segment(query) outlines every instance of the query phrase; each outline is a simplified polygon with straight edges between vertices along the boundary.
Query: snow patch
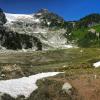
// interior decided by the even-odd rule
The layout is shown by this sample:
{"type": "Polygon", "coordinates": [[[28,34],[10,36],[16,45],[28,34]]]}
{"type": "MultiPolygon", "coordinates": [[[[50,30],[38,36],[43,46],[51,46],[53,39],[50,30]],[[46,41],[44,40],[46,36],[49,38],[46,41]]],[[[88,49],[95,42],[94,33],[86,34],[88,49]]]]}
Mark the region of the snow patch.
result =
{"type": "Polygon", "coordinates": [[[10,23],[21,19],[24,20],[24,19],[28,20],[28,19],[35,22],[39,23],[40,21],[40,20],[35,18],[33,14],[17,14],[5,13],[6,17],[8,22],[6,23],[10,23]]]}
{"type": "Polygon", "coordinates": [[[32,92],[38,88],[36,84],[37,80],[48,77],[57,75],[58,74],[62,72],[48,72],[46,73],[41,73],[27,77],[20,78],[18,79],[4,80],[0,81],[0,92],[3,93],[9,94],[11,96],[15,98],[16,98],[20,95],[24,95],[26,99],[27,98],[28,98],[32,92]]]}
{"type": "Polygon", "coordinates": [[[74,48],[74,46],[70,45],[65,45],[64,44],[65,48],[74,48]]]}
{"type": "Polygon", "coordinates": [[[22,50],[23,52],[27,52],[27,50],[23,48],[22,50]]]}
{"type": "Polygon", "coordinates": [[[92,65],[96,68],[100,67],[100,61],[99,61],[95,63],[92,65]]]}
{"type": "Polygon", "coordinates": [[[5,13],[6,17],[9,22],[17,20],[19,18],[24,18],[22,17],[27,18],[32,18],[32,16],[31,15],[23,14],[17,14],[5,13]]]}

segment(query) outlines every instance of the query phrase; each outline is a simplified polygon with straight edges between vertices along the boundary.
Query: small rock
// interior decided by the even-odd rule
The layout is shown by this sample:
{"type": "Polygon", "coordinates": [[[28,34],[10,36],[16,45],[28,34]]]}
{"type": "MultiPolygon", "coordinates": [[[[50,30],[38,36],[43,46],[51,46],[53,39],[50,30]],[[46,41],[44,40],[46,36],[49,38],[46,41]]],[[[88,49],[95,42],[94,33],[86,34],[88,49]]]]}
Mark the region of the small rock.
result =
{"type": "Polygon", "coordinates": [[[95,33],[96,33],[96,30],[92,28],[88,30],[88,32],[95,33]]]}
{"type": "Polygon", "coordinates": [[[97,75],[94,75],[94,78],[97,79],[97,75]]]}
{"type": "Polygon", "coordinates": [[[5,77],[5,74],[1,74],[1,77],[5,77]]]}
{"type": "Polygon", "coordinates": [[[16,67],[16,64],[14,64],[13,67],[16,67]]]}
{"type": "Polygon", "coordinates": [[[83,50],[80,50],[80,53],[83,53],[83,50]]]}

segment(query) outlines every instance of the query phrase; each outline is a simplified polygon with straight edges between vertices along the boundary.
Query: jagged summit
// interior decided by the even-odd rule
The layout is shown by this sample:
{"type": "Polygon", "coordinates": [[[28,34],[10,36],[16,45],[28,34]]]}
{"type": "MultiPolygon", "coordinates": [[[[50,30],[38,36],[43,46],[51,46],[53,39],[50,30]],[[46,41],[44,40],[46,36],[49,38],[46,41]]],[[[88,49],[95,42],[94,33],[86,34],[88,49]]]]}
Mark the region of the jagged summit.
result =
{"type": "Polygon", "coordinates": [[[3,11],[0,7],[0,12],[4,12],[3,11]]]}
{"type": "Polygon", "coordinates": [[[48,13],[50,11],[47,9],[41,8],[43,9],[38,10],[37,14],[38,13],[48,13]]]}
{"type": "Polygon", "coordinates": [[[4,14],[2,9],[0,7],[0,25],[2,25],[6,23],[7,21],[5,14],[4,14]]]}

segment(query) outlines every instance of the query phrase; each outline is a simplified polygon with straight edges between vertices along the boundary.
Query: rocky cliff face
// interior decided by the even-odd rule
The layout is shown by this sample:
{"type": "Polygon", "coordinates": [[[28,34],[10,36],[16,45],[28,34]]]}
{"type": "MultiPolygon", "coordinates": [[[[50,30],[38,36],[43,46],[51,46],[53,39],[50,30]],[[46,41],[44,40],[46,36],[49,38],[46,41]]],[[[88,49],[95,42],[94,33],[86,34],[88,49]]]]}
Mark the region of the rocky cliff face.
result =
{"type": "Polygon", "coordinates": [[[1,49],[10,49],[14,50],[23,49],[27,49],[31,48],[35,50],[42,50],[42,45],[39,39],[33,36],[31,36],[24,34],[26,35],[22,34],[19,34],[15,32],[11,31],[8,31],[4,29],[3,29],[1,30],[0,31],[0,39],[1,49]]]}
{"type": "Polygon", "coordinates": [[[67,46],[67,40],[65,35],[66,31],[64,28],[65,27],[62,27],[65,21],[60,17],[56,14],[48,11],[47,9],[42,9],[40,10],[34,14],[27,15],[23,14],[16,14],[4,13],[2,12],[4,11],[0,10],[0,44],[1,49],[14,49],[12,50],[25,49],[42,50],[49,49],[62,48],[66,48],[67,46]]]}
{"type": "Polygon", "coordinates": [[[34,37],[36,38],[41,42],[42,46],[41,46],[43,50],[46,49],[62,48],[66,48],[67,46],[67,40],[65,36],[66,30],[62,27],[61,26],[64,22],[64,20],[62,18],[55,14],[48,11],[49,10],[43,9],[41,11],[40,9],[37,13],[28,15],[22,14],[11,14],[5,13],[7,19],[7,23],[4,26],[9,30],[15,32],[13,33],[18,33],[20,35],[26,35],[30,37],[34,37]]]}
{"type": "Polygon", "coordinates": [[[0,10],[0,49],[6,50],[7,49],[17,50],[20,49],[29,49],[38,50],[42,50],[42,44],[39,39],[34,36],[31,36],[27,34],[19,34],[18,32],[12,31],[10,27],[6,27],[5,24],[7,21],[6,17],[1,8],[0,10]]]}
{"type": "Polygon", "coordinates": [[[4,14],[2,9],[0,7],[0,25],[2,25],[6,23],[7,21],[5,14],[4,14]]]}

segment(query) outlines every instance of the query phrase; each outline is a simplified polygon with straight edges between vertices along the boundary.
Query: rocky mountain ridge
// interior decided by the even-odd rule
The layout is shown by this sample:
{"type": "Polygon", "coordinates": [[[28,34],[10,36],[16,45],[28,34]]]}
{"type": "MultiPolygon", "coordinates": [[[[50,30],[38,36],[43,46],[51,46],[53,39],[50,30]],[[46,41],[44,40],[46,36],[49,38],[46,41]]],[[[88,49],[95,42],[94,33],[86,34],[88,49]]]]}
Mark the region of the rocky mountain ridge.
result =
{"type": "MultiPolygon", "coordinates": [[[[50,12],[49,11],[45,9],[42,9],[37,12],[38,13],[28,15],[22,14],[15,14],[5,13],[1,12],[1,15],[3,14],[5,19],[5,22],[2,22],[2,27],[0,30],[2,35],[0,36],[2,37],[1,42],[1,47],[5,48],[6,49],[12,49],[14,50],[23,49],[42,50],[49,49],[62,48],[71,47],[73,47],[68,44],[67,45],[67,40],[65,36],[66,30],[65,28],[61,27],[61,24],[62,26],[64,22],[63,18],[59,17],[57,14],[50,12]],[[10,35],[11,34],[13,35],[10,35]]],[[[3,20],[2,15],[1,17],[0,15],[1,21],[3,20]]]]}
{"type": "MultiPolygon", "coordinates": [[[[100,23],[100,15],[98,14],[91,14],[77,21],[66,21],[61,17],[54,13],[50,12],[46,9],[41,9],[37,12],[33,14],[18,14],[4,13],[2,9],[0,11],[0,31],[1,35],[0,46],[1,49],[20,50],[28,49],[33,50],[41,50],[56,49],[71,48],[75,46],[76,45],[81,46],[83,46],[84,39],[86,40],[93,41],[90,39],[86,39],[87,37],[81,38],[83,40],[80,40],[80,36],[84,36],[82,31],[80,30],[86,30],[93,29],[93,26],[99,25],[100,23]],[[83,41],[81,45],[77,42],[81,42],[79,41],[83,41]]],[[[88,31],[86,32],[86,35],[88,35],[88,31]]],[[[91,44],[90,42],[89,45],[91,44]]],[[[89,37],[91,37],[90,35],[89,37]]]]}

